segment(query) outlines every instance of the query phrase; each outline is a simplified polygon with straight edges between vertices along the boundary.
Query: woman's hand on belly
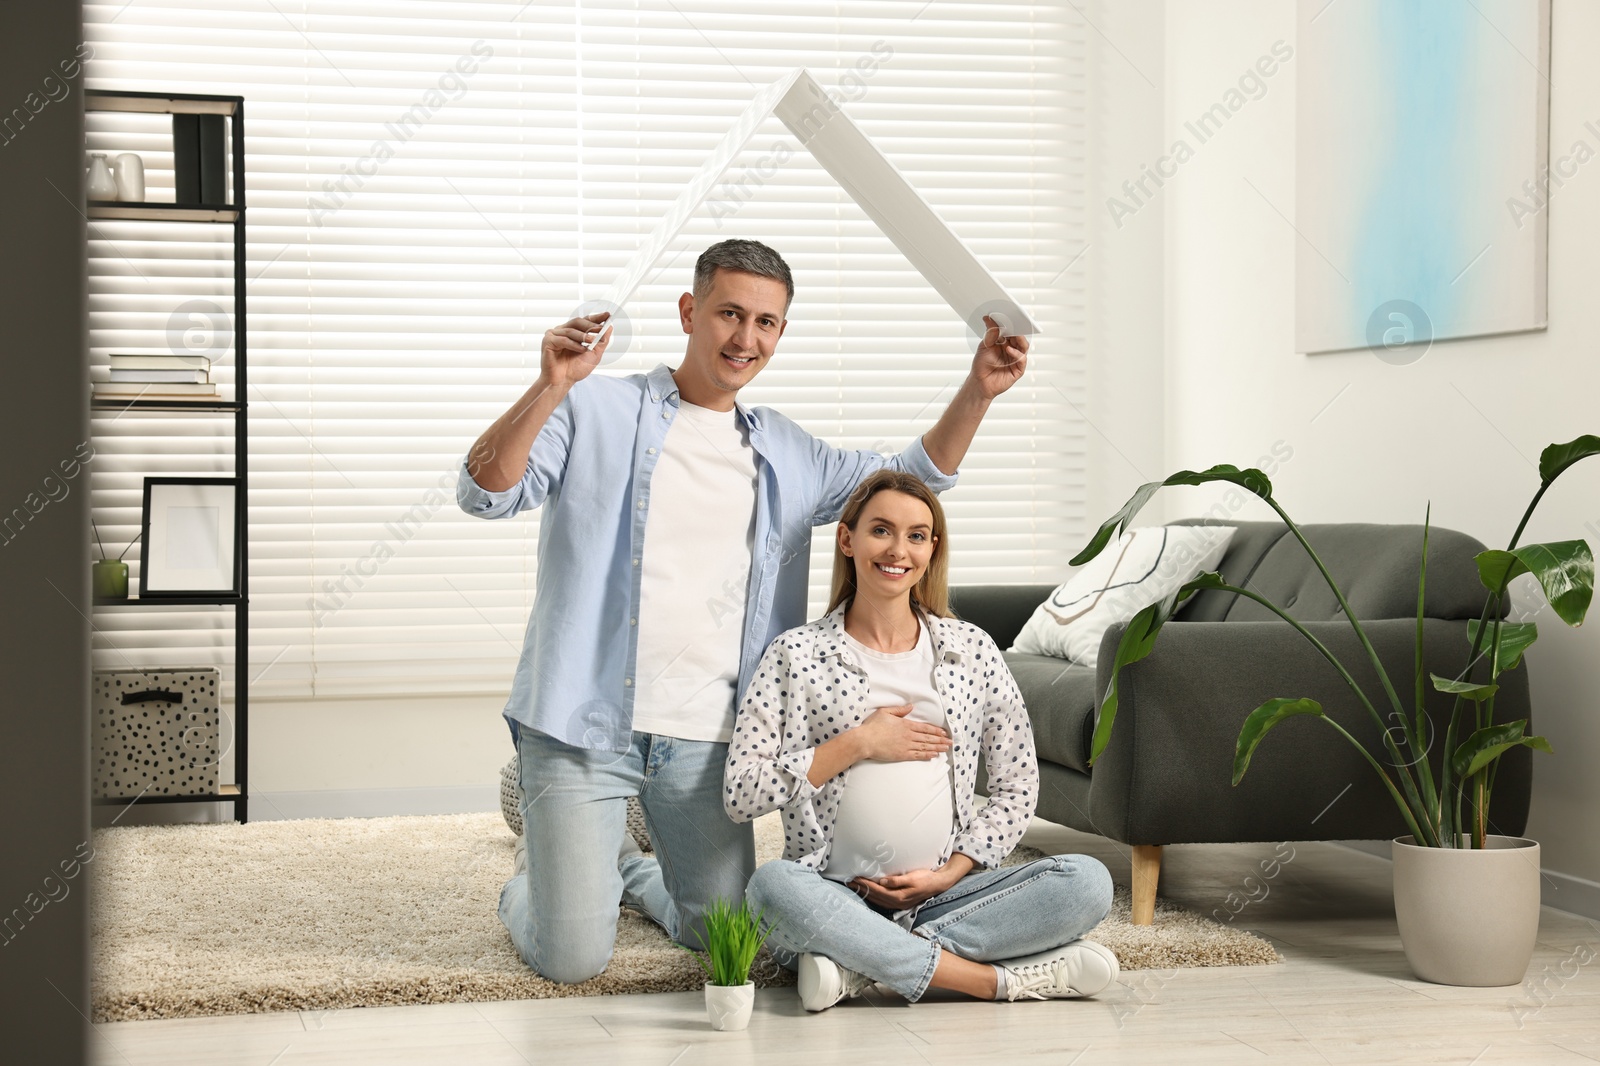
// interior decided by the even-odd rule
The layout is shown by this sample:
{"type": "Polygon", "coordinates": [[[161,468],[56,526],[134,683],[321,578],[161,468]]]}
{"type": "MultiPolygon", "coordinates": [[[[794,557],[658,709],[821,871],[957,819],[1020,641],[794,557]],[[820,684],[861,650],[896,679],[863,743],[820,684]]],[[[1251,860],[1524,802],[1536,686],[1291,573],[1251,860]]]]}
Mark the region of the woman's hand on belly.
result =
{"type": "Polygon", "coordinates": [[[863,751],[863,757],[886,762],[895,762],[933,759],[950,750],[952,743],[950,736],[940,727],[905,717],[914,709],[909,705],[879,707],[853,730],[863,751]]]}
{"type": "Polygon", "coordinates": [[[937,869],[925,869],[873,879],[857,878],[847,883],[850,887],[868,901],[882,907],[900,909],[913,907],[948,890],[975,867],[974,860],[959,852],[937,869]]]}
{"type": "Polygon", "coordinates": [[[914,709],[909,705],[880,707],[872,712],[861,724],[816,746],[807,778],[817,788],[861,760],[888,762],[929,761],[947,753],[952,747],[951,737],[941,727],[904,717],[914,709]]]}

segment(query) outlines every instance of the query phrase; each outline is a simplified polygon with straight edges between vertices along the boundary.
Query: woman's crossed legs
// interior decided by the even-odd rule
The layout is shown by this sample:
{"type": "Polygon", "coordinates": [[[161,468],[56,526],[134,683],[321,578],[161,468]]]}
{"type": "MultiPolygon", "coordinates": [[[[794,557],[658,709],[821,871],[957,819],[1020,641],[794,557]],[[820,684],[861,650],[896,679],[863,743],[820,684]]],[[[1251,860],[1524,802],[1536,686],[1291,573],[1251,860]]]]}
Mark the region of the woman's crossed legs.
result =
{"type": "Polygon", "coordinates": [[[992,965],[1056,949],[1076,940],[1106,917],[1112,900],[1112,880],[1102,863],[1082,855],[1060,855],[1025,864],[971,873],[947,891],[926,901],[913,917],[910,932],[870,906],[850,888],[798,863],[780,860],[760,866],[751,880],[746,894],[753,908],[760,908],[773,928],[769,941],[779,961],[793,968],[801,954],[821,955],[846,969],[887,985],[913,1003],[931,987],[942,987],[982,998],[995,997],[997,973],[992,965]]]}

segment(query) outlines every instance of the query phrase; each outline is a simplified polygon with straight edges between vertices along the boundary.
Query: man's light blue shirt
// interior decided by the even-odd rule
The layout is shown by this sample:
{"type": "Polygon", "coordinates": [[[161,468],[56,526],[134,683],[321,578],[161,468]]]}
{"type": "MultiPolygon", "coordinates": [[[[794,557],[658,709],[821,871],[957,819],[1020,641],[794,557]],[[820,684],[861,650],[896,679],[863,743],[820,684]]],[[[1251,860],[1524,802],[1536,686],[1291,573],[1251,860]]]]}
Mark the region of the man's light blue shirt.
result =
{"type": "MultiPolygon", "coordinates": [[[[636,664],[641,564],[653,473],[680,402],[670,369],[660,364],[649,373],[618,377],[592,375],[573,386],[536,437],[522,481],[501,493],[481,489],[462,463],[456,497],[465,513],[493,520],[543,506],[534,604],[505,712],[506,718],[574,746],[624,752],[631,738],[636,664]]],[[[767,645],[780,633],[805,623],[812,528],[837,521],[850,493],[863,478],[885,466],[914,474],[939,493],[957,482],[931,463],[920,438],[898,455],[834,448],[770,408],[735,406],[756,458],[757,482],[754,532],[737,691],[741,698],[767,645]]],[[[701,603],[684,603],[684,611],[704,609],[701,603]]]]}

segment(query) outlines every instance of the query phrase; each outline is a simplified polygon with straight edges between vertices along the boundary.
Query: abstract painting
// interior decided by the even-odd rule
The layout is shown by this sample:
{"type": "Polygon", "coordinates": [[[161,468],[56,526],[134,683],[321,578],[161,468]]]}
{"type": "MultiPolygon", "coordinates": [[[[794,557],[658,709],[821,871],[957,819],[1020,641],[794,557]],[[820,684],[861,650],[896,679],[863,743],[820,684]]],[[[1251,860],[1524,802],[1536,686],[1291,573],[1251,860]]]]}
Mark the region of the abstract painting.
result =
{"type": "Polygon", "coordinates": [[[1561,151],[1552,170],[1548,142],[1550,0],[1300,0],[1298,7],[1296,161],[1296,351],[1309,353],[1368,348],[1392,362],[1407,362],[1435,340],[1545,328],[1548,203],[1595,151],[1561,151]]]}

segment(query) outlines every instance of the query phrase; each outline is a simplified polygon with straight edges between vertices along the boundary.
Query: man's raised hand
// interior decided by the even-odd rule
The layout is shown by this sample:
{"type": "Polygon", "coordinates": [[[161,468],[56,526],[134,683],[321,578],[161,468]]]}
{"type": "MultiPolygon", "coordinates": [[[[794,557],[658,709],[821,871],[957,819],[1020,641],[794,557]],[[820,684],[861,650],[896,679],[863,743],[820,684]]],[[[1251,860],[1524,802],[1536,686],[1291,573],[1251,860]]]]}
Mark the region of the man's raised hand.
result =
{"type": "Polygon", "coordinates": [[[992,399],[1009,389],[1023,374],[1026,368],[1029,341],[1025,336],[1005,337],[994,319],[986,315],[982,319],[988,327],[977,349],[972,367],[971,376],[987,399],[992,399]]]}
{"type": "Polygon", "coordinates": [[[576,318],[545,332],[542,339],[539,377],[518,401],[485,431],[468,452],[467,473],[481,489],[491,492],[504,492],[516,485],[527,471],[533,443],[572,385],[586,377],[602,359],[614,333],[610,331],[591,348],[584,346],[597,335],[611,315],[600,312],[576,318]]]}
{"type": "Polygon", "coordinates": [[[610,330],[592,348],[585,346],[593,342],[610,316],[610,312],[597,312],[585,317],[576,317],[545,332],[542,343],[540,367],[541,375],[549,384],[560,387],[572,385],[586,377],[601,361],[615,334],[610,330]]]}

